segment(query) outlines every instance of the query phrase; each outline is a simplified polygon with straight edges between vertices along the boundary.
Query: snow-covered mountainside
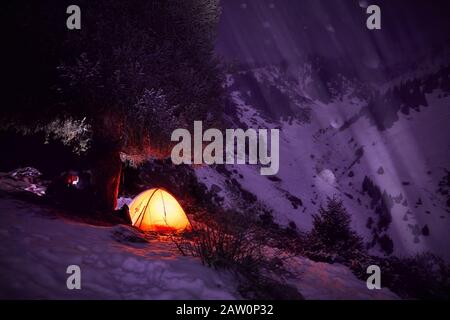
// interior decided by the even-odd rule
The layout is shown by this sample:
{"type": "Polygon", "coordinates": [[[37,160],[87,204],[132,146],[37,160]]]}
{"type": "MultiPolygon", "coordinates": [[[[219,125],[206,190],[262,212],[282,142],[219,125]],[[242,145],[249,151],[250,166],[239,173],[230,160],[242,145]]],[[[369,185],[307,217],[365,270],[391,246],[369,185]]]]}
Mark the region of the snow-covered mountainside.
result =
{"type": "Polygon", "coordinates": [[[276,222],[286,226],[293,223],[302,231],[311,229],[312,217],[327,198],[335,195],[343,200],[345,206],[352,217],[352,226],[364,239],[372,254],[405,256],[425,251],[430,251],[450,261],[450,199],[449,195],[450,145],[450,59],[446,56],[437,63],[422,64],[422,68],[382,82],[366,80],[346,73],[337,67],[331,73],[318,59],[287,71],[275,65],[228,74],[226,86],[232,100],[235,127],[280,128],[280,170],[276,176],[260,176],[258,167],[247,165],[227,165],[221,170],[206,166],[196,169],[198,178],[225,199],[223,204],[233,206],[234,197],[231,185],[236,185],[252,194],[261,202],[272,210],[276,222]]]}

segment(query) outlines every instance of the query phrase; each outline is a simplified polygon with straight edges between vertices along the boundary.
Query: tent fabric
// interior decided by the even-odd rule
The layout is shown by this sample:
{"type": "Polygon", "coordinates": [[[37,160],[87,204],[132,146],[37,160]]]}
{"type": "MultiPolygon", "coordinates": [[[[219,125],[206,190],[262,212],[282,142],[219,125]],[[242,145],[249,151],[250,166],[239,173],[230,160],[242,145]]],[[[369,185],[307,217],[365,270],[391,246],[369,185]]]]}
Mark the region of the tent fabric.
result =
{"type": "Polygon", "coordinates": [[[180,231],[191,227],[190,223],[183,209],[174,196],[165,190],[160,188],[153,188],[140,193],[130,204],[130,216],[132,221],[132,225],[144,231],[180,231]]]}

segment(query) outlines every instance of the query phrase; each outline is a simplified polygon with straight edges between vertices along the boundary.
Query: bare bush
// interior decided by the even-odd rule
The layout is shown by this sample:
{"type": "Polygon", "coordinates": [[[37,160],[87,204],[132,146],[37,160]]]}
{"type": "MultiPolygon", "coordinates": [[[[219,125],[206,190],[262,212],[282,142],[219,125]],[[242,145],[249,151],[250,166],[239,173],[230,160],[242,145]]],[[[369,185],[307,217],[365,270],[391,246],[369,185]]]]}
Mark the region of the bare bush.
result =
{"type": "Polygon", "coordinates": [[[201,232],[200,240],[196,246],[197,253],[202,257],[202,261],[210,266],[213,265],[226,265],[229,263],[238,264],[249,263],[257,263],[261,260],[260,247],[258,243],[254,243],[249,237],[243,234],[231,235],[209,228],[201,232]]]}
{"type": "Polygon", "coordinates": [[[186,233],[180,238],[173,240],[178,249],[183,255],[196,257],[200,259],[204,265],[217,269],[224,269],[233,273],[239,281],[239,291],[245,299],[299,299],[303,298],[296,288],[287,284],[286,280],[294,277],[283,265],[283,260],[275,254],[267,254],[267,238],[261,234],[262,230],[246,218],[238,214],[232,214],[208,225],[195,225],[193,231],[186,233]]]}
{"type": "Polygon", "coordinates": [[[228,230],[222,226],[217,225],[213,227],[211,226],[202,225],[195,227],[193,231],[184,235],[184,238],[180,241],[175,241],[177,247],[182,254],[200,258],[203,264],[209,267],[218,268],[225,268],[229,269],[236,265],[249,264],[259,264],[263,258],[262,251],[263,243],[256,238],[254,231],[248,230],[246,232],[240,229],[234,231],[228,230]]]}

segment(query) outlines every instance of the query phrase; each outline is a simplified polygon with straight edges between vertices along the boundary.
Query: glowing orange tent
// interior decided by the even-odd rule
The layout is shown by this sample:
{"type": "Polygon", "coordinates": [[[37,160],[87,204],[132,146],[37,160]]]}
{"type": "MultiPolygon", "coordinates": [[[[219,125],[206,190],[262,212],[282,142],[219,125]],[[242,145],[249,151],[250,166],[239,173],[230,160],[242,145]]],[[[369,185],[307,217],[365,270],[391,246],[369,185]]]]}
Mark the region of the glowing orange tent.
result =
{"type": "Polygon", "coordinates": [[[168,192],[160,188],[152,188],[141,193],[133,199],[129,206],[132,225],[135,226],[144,231],[180,231],[186,229],[190,229],[191,225],[183,209],[176,199],[168,192]]]}

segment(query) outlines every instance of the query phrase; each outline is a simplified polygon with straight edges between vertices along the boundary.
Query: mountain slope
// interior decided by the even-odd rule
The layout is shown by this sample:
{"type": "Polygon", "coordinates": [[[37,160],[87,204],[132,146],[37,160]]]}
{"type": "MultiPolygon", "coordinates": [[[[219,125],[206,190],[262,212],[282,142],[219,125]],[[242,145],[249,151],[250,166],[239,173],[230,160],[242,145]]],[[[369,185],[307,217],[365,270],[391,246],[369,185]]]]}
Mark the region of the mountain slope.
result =
{"type": "Polygon", "coordinates": [[[248,165],[225,165],[225,171],[207,167],[196,168],[197,175],[209,188],[214,187],[231,207],[235,198],[233,184],[250,193],[272,210],[275,221],[284,226],[294,223],[300,230],[307,231],[311,228],[312,216],[329,196],[338,195],[352,216],[352,227],[362,236],[373,254],[384,255],[394,254],[400,256],[430,251],[450,261],[450,233],[448,177],[450,158],[449,128],[450,112],[450,66],[448,57],[435,64],[424,65],[420,72],[413,71],[381,84],[359,78],[351,73],[345,74],[345,68],[338,68],[338,73],[324,72],[320,62],[305,64],[287,71],[275,66],[240,71],[228,76],[227,89],[234,106],[234,126],[245,128],[280,128],[280,170],[276,177],[261,176],[257,167],[248,165]]]}

